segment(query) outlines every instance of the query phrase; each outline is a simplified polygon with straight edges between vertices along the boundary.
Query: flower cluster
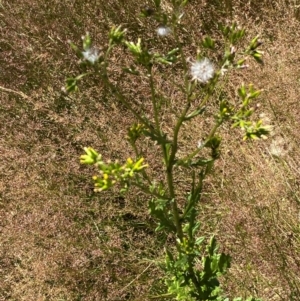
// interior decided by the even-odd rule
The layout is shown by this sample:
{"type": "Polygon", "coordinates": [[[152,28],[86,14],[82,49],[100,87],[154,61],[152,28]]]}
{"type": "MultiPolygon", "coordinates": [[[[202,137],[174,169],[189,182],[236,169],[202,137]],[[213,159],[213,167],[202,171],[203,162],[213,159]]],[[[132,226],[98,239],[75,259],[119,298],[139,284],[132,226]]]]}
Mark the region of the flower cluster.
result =
{"type": "Polygon", "coordinates": [[[96,151],[90,147],[84,147],[85,154],[80,156],[80,163],[85,164],[91,165],[93,164],[97,166],[99,171],[100,176],[94,175],[93,179],[95,183],[95,191],[99,192],[110,188],[118,182],[123,183],[126,189],[127,185],[127,181],[131,178],[133,178],[136,173],[139,172],[148,166],[147,164],[143,164],[144,160],[145,159],[141,158],[136,161],[134,161],[130,158],[127,159],[125,164],[121,165],[118,161],[114,162],[109,161],[106,163],[102,160],[102,156],[96,151]]]}

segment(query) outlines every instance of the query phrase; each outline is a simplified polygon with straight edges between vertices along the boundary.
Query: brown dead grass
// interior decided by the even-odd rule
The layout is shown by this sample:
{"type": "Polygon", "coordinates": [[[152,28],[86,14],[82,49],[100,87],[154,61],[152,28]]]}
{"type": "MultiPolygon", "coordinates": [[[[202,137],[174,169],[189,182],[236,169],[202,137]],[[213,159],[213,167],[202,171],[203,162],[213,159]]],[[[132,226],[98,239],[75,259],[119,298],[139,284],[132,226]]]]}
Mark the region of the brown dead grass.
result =
{"type": "MultiPolygon", "coordinates": [[[[130,0],[125,5],[120,1],[99,2],[89,1],[0,1],[1,26],[0,47],[0,86],[25,93],[28,97],[5,90],[0,91],[1,132],[0,151],[2,160],[0,178],[0,274],[2,281],[0,285],[0,300],[146,300],[148,294],[159,294],[161,287],[160,272],[152,261],[161,256],[167,237],[155,235],[153,222],[147,217],[147,200],[137,192],[123,198],[117,192],[97,195],[93,192],[90,176],[92,171],[79,165],[78,158],[84,146],[94,146],[108,159],[127,158],[129,146],[124,138],[127,127],[135,120],[124,108],[114,105],[112,98],[91,82],[78,94],[67,97],[62,96],[60,90],[66,77],[78,72],[76,61],[67,44],[68,38],[78,44],[81,36],[88,30],[98,46],[105,42],[110,25],[121,24],[128,29],[128,35],[135,40],[141,34],[150,45],[156,23],[134,19],[143,5],[130,0]]],[[[261,98],[261,109],[274,125],[274,134],[266,141],[253,144],[242,142],[237,135],[231,137],[229,128],[223,127],[224,141],[222,155],[211,178],[207,183],[201,214],[204,234],[216,233],[223,248],[233,256],[233,267],[223,283],[229,295],[257,295],[269,300],[300,300],[299,263],[299,137],[300,133],[299,106],[299,26],[296,2],[273,1],[245,3],[235,3],[232,17],[248,28],[249,37],[260,33],[264,41],[265,64],[262,68],[252,63],[250,69],[231,78],[226,91],[230,97],[235,97],[235,86],[241,82],[253,82],[256,87],[265,89],[261,98]],[[282,154],[278,158],[271,155],[271,143],[280,138],[282,154]]],[[[196,43],[204,32],[215,34],[215,20],[228,17],[222,6],[202,1],[191,1],[187,14],[187,24],[191,29],[185,48],[192,58],[196,54],[196,43]]],[[[185,152],[205,134],[209,121],[207,117],[191,125],[181,137],[181,152],[185,152]]],[[[148,110],[146,102],[149,92],[144,81],[118,79],[126,91],[148,110]]],[[[170,96],[173,109],[180,109],[180,95],[166,84],[170,75],[163,70],[157,70],[157,81],[161,91],[170,96]]],[[[147,157],[155,173],[159,173],[161,166],[157,150],[146,140],[147,157]]],[[[167,132],[175,120],[166,112],[162,117],[164,127],[167,132]]],[[[115,62],[127,61],[121,51],[115,62]]],[[[171,40],[161,46],[167,50],[171,40]]],[[[180,178],[179,187],[186,187],[180,178]]]]}

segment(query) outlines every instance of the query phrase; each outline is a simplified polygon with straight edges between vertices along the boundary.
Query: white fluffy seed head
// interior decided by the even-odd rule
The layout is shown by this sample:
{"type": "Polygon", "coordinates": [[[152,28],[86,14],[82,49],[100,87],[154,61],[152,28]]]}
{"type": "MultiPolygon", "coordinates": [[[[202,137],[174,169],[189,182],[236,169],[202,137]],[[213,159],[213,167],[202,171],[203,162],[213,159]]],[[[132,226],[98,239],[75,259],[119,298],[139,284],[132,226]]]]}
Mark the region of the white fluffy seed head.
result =
{"type": "Polygon", "coordinates": [[[204,146],[205,141],[201,139],[201,141],[200,139],[197,143],[197,148],[201,148],[200,149],[204,146]]]}
{"type": "Polygon", "coordinates": [[[289,152],[291,148],[289,144],[281,137],[276,137],[272,142],[269,148],[270,154],[276,157],[283,157],[289,152]]]}
{"type": "Polygon", "coordinates": [[[215,70],[213,63],[207,58],[203,58],[202,60],[198,60],[192,63],[190,71],[191,72],[192,80],[196,80],[202,83],[206,83],[214,76],[215,70]]]}
{"type": "Polygon", "coordinates": [[[82,52],[82,54],[85,60],[89,61],[91,64],[95,64],[98,61],[99,57],[98,50],[94,48],[89,48],[91,49],[87,49],[87,50],[82,52]]]}
{"type": "Polygon", "coordinates": [[[165,26],[159,26],[156,31],[158,35],[162,37],[167,36],[170,34],[171,30],[169,27],[165,26]]]}

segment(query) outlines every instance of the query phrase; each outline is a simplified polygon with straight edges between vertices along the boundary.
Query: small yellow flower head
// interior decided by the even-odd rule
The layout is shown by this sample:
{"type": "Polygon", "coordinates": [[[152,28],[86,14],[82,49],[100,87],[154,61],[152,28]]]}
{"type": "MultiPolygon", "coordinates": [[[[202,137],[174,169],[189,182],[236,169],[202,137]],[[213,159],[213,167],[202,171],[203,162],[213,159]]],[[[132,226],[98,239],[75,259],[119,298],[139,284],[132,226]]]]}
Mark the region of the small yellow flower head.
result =
{"type": "Polygon", "coordinates": [[[127,164],[132,165],[133,164],[133,160],[130,158],[127,159],[127,164]]]}

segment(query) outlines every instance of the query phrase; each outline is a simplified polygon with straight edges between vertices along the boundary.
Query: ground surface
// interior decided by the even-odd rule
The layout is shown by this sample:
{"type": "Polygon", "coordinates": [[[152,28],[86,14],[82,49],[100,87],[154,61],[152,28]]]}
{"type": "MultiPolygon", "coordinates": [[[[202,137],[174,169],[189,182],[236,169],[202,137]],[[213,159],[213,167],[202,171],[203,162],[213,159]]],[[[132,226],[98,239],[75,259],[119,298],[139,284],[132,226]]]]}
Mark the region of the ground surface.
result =
{"type": "MultiPolygon", "coordinates": [[[[110,94],[105,98],[102,88],[90,82],[77,94],[66,97],[60,92],[66,77],[78,74],[77,60],[66,41],[71,40],[78,44],[82,35],[88,30],[98,46],[105,43],[110,26],[121,24],[128,29],[129,36],[136,41],[138,35],[153,36],[154,24],[135,19],[144,4],[133,1],[95,1],[44,1],[40,0],[4,1],[0,2],[0,117],[1,125],[0,148],[1,160],[0,175],[0,300],[146,300],[153,292],[149,287],[159,287],[158,281],[160,272],[152,260],[161,257],[166,238],[154,236],[154,226],[148,217],[145,197],[135,192],[123,198],[117,193],[94,194],[91,179],[92,170],[78,164],[83,146],[94,146],[107,158],[122,160],[128,156],[128,144],[124,138],[128,127],[135,120],[127,110],[114,104],[110,94]]],[[[224,127],[221,132],[225,136],[221,157],[214,170],[214,175],[207,182],[201,215],[204,234],[215,233],[224,249],[233,256],[232,270],[224,280],[224,288],[229,295],[260,296],[268,300],[300,300],[299,268],[300,264],[299,214],[300,158],[299,146],[300,136],[300,120],[299,97],[300,93],[299,12],[297,1],[241,1],[233,7],[232,18],[248,29],[248,38],[260,33],[263,43],[265,65],[261,66],[250,63],[249,69],[232,77],[226,88],[228,94],[235,98],[236,84],[251,82],[263,91],[259,101],[261,117],[273,125],[274,131],[268,140],[255,143],[242,142],[239,135],[232,137],[228,128],[224,127]]],[[[221,13],[226,8],[201,1],[191,1],[187,9],[186,25],[190,26],[191,35],[201,36],[206,29],[200,24],[214,24],[217,18],[230,20],[230,14],[221,13]]],[[[206,120],[199,120],[181,137],[182,145],[196,144],[205,130],[206,120]]],[[[149,92],[142,82],[120,81],[128,91],[141,91],[135,95],[137,100],[146,102],[149,92]]],[[[149,148],[148,160],[153,162],[154,171],[160,167],[155,148],[149,148]]],[[[196,52],[196,46],[191,43],[185,47],[192,57],[196,52]]],[[[166,129],[172,121],[167,114],[164,118],[166,129]]],[[[181,106],[175,94],[171,106],[181,106]]],[[[160,77],[161,89],[169,90],[160,77]]],[[[116,56],[116,61],[127,59],[116,56]]]]}

